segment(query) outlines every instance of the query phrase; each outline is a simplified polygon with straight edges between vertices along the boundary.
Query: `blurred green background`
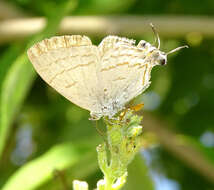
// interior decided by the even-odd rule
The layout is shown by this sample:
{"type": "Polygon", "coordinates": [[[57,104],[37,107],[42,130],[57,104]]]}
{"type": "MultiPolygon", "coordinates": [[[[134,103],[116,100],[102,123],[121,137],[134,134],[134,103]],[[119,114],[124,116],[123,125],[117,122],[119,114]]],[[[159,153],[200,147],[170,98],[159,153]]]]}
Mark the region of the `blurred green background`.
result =
{"type": "MultiPolygon", "coordinates": [[[[0,189],[7,190],[61,190],[72,189],[72,179],[86,180],[89,184],[90,189],[94,188],[98,179],[102,178],[102,174],[99,170],[97,163],[95,147],[103,140],[96,131],[93,122],[88,120],[89,116],[88,112],[72,104],[48,86],[41,78],[37,76],[27,58],[26,51],[32,44],[45,38],[58,34],[84,34],[89,36],[95,44],[99,44],[104,35],[111,34],[126,36],[137,40],[144,39],[152,43],[155,38],[148,23],[153,22],[160,34],[162,51],[168,51],[178,46],[186,44],[191,47],[169,56],[167,65],[163,67],[155,67],[152,72],[152,83],[145,93],[136,98],[135,103],[144,101],[145,107],[141,113],[144,117],[144,133],[142,150],[130,166],[129,171],[128,182],[124,189],[133,190],[214,190],[214,184],[214,44],[214,0],[206,0],[98,0],[1,0],[0,5],[0,189]],[[60,27],[60,23],[65,17],[67,21],[60,27]],[[40,19],[40,17],[46,18],[47,23],[40,19]]],[[[103,125],[101,120],[99,126],[103,125]]]]}

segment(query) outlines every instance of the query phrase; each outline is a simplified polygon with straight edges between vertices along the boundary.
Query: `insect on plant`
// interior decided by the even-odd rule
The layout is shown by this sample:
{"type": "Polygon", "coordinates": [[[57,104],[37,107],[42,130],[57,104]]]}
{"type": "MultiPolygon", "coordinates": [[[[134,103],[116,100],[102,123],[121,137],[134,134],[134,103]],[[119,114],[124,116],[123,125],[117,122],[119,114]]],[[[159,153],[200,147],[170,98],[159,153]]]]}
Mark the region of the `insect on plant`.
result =
{"type": "MultiPolygon", "coordinates": [[[[107,142],[97,146],[99,166],[104,174],[104,179],[97,182],[97,190],[114,190],[119,189],[124,185],[127,175],[127,166],[141,147],[140,139],[142,134],[141,117],[136,115],[133,109],[125,109],[125,105],[132,99],[145,91],[150,86],[151,71],[154,66],[161,65],[166,65],[168,55],[188,46],[182,46],[165,53],[160,50],[160,38],[153,25],[151,24],[155,36],[155,40],[157,47],[143,40],[136,45],[134,40],[116,36],[108,36],[104,38],[98,46],[93,45],[91,41],[88,37],[79,35],[65,36],[59,36],[44,40],[36,44],[28,50],[28,56],[37,72],[49,85],[70,101],[79,106],[90,111],[91,119],[97,120],[104,116],[107,127],[107,142]],[[107,153],[107,147],[110,154],[109,157],[107,153]],[[122,113],[118,114],[122,109],[122,113]]],[[[86,189],[88,188],[85,182],[74,181],[74,190],[86,189]]]]}

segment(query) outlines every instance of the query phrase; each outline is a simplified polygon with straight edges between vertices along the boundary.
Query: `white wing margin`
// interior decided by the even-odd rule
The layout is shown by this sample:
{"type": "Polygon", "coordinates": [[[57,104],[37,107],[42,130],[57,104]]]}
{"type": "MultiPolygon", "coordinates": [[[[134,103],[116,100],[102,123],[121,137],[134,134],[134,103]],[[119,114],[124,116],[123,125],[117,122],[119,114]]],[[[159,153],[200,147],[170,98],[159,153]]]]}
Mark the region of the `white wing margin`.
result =
{"type": "Polygon", "coordinates": [[[92,45],[91,41],[88,37],[84,36],[76,35],[71,36],[67,36],[53,37],[49,39],[46,39],[36,44],[27,51],[29,58],[33,65],[36,70],[43,79],[45,81],[57,91],[69,100],[79,106],[88,110],[96,112],[99,106],[96,95],[97,89],[97,76],[96,74],[97,66],[100,60],[97,46],[92,45]]]}

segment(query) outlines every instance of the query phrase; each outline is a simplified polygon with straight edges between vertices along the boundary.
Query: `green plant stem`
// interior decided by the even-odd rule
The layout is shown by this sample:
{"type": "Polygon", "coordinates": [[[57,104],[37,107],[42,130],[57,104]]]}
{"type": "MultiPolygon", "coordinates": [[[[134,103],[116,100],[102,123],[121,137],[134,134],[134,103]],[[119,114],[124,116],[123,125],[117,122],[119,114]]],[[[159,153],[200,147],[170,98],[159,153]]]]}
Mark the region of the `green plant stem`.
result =
{"type": "MultiPolygon", "coordinates": [[[[104,179],[99,180],[97,183],[97,190],[117,190],[121,189],[126,182],[127,174],[127,168],[129,163],[130,163],[141,146],[141,142],[142,126],[140,126],[141,120],[142,122],[142,117],[136,115],[131,111],[129,110],[124,112],[124,115],[122,119],[119,117],[113,120],[105,119],[107,127],[107,133],[106,131],[107,138],[107,142],[101,144],[97,146],[98,159],[98,163],[100,168],[104,175],[104,179]]],[[[87,182],[74,181],[73,186],[74,190],[87,190],[88,186],[86,187],[87,182]]]]}
{"type": "MultiPolygon", "coordinates": [[[[142,132],[142,128],[140,124],[142,117],[134,115],[132,111],[128,111],[125,115],[121,121],[119,117],[115,120],[107,120],[106,124],[107,124],[107,144],[102,144],[97,147],[98,157],[98,162],[101,169],[104,175],[104,187],[101,189],[108,190],[114,190],[119,189],[125,184],[127,175],[127,167],[138,151],[140,147],[140,142],[139,138],[142,132]]],[[[96,189],[100,190],[99,187],[96,189]]]]}
{"type": "Polygon", "coordinates": [[[109,177],[106,177],[105,180],[106,181],[105,190],[111,190],[112,188],[112,184],[113,186],[114,179],[109,177]]]}

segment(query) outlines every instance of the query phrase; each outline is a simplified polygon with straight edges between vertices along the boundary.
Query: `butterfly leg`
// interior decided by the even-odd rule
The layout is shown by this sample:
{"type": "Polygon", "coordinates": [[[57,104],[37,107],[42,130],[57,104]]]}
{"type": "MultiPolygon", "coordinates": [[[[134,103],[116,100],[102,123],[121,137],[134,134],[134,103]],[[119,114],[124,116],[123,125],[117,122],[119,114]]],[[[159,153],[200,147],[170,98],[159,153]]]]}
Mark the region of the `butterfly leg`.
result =
{"type": "MultiPolygon", "coordinates": [[[[103,117],[104,122],[110,125],[114,125],[116,124],[112,121],[111,120],[111,119],[109,119],[105,117],[103,117]]],[[[116,118],[112,118],[113,121],[114,120],[118,120],[116,118]]]]}
{"type": "Polygon", "coordinates": [[[130,108],[125,108],[124,111],[121,112],[119,116],[119,121],[121,122],[125,116],[129,109],[130,108]]]}
{"type": "Polygon", "coordinates": [[[133,106],[129,106],[129,110],[130,109],[136,112],[140,110],[144,107],[144,103],[141,103],[133,106]]]}
{"type": "Polygon", "coordinates": [[[123,112],[122,111],[119,117],[119,120],[122,121],[129,109],[130,110],[135,111],[136,112],[142,109],[144,105],[144,103],[141,103],[133,106],[129,106],[126,108],[125,109],[123,112]]]}

